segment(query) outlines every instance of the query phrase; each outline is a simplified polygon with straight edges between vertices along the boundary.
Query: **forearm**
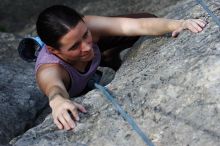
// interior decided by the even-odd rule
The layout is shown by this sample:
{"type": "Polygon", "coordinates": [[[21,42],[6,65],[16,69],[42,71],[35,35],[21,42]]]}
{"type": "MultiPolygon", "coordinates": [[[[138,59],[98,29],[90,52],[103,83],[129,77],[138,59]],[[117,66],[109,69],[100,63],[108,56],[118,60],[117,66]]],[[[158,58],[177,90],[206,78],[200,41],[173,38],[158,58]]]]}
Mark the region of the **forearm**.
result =
{"type": "Polygon", "coordinates": [[[69,78],[68,72],[66,72],[63,68],[58,65],[54,64],[50,65],[42,65],[38,70],[36,76],[36,80],[38,85],[41,90],[49,99],[49,103],[51,107],[55,107],[61,102],[69,100],[69,95],[66,88],[69,86],[69,82],[67,81],[71,80],[69,78]]]}
{"type": "Polygon", "coordinates": [[[184,20],[175,20],[160,18],[144,18],[140,20],[140,25],[141,23],[139,31],[141,34],[142,35],[161,35],[167,33],[172,32],[177,29],[181,27],[182,27],[184,20]]]}
{"type": "Polygon", "coordinates": [[[198,32],[202,31],[202,28],[205,27],[206,23],[200,19],[177,20],[176,20],[161,18],[141,18],[137,19],[127,18],[123,18],[117,17],[115,18],[92,16],[88,17],[87,17],[86,21],[89,28],[93,35],[94,36],[99,36],[97,37],[104,36],[131,36],[152,35],[162,35],[166,33],[173,32],[172,36],[174,36],[179,32],[185,29],[188,29],[193,32],[198,32]]]}

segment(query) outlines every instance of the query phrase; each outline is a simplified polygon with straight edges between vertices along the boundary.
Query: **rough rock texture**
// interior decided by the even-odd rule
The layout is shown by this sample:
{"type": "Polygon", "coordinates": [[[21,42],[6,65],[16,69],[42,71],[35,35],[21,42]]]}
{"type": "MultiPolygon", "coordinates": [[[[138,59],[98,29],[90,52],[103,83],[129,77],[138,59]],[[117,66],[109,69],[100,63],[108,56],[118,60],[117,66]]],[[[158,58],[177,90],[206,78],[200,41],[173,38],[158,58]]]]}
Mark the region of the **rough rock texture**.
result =
{"type": "Polygon", "coordinates": [[[47,102],[47,98],[44,98],[37,88],[34,79],[34,75],[33,64],[29,64],[21,60],[18,55],[16,48],[18,44],[19,38],[11,34],[4,33],[0,33],[0,42],[1,46],[0,53],[0,109],[0,144],[6,144],[9,140],[18,135],[21,134],[34,125],[34,120],[37,116],[37,112],[38,112],[45,106],[47,102]]]}
{"type": "MultiPolygon", "coordinates": [[[[39,91],[36,86],[34,79],[34,64],[26,63],[19,58],[16,49],[21,37],[7,33],[0,33],[0,84],[0,135],[0,145],[5,144],[14,137],[23,133],[31,127],[41,123],[50,110],[47,105],[47,99],[39,91]]],[[[97,0],[89,1],[91,0],[81,0],[77,1],[67,0],[46,0],[42,1],[34,0],[30,1],[20,0],[2,0],[0,4],[0,31],[7,31],[7,30],[19,32],[22,36],[36,33],[35,28],[33,24],[37,16],[41,10],[50,5],[57,4],[64,4],[73,7],[82,13],[85,14],[113,15],[147,11],[157,14],[158,10],[166,8],[168,6],[175,4],[181,0],[171,0],[163,1],[157,0],[153,1],[149,0],[115,0],[111,1],[97,0]],[[23,29],[21,28],[25,25],[27,26],[23,29]]],[[[108,71],[106,75],[110,78],[113,76],[112,71],[108,71]]],[[[166,13],[162,13],[160,15],[162,16],[166,13]]],[[[106,83],[104,79],[102,83],[106,83]]]]}
{"type": "MultiPolygon", "coordinates": [[[[192,0],[190,0],[177,4],[166,17],[179,19],[186,18],[201,18],[209,22],[204,31],[198,34],[194,34],[188,31],[181,33],[179,37],[174,39],[167,36],[157,37],[144,37],[133,47],[125,58],[123,65],[116,74],[115,79],[108,86],[113,92],[119,102],[128,113],[132,115],[138,124],[153,142],[156,146],[216,146],[220,145],[220,78],[220,44],[219,40],[220,36],[220,28],[212,20],[201,7],[192,0]]],[[[95,90],[77,99],[85,105],[88,110],[88,114],[80,114],[81,120],[75,129],[70,131],[58,130],[52,121],[51,115],[48,116],[43,123],[29,130],[24,134],[10,142],[16,146],[23,146],[30,145],[34,146],[59,145],[74,145],[79,146],[83,145],[94,146],[144,146],[145,144],[124,120],[118,114],[111,105],[99,91],[95,90]]],[[[208,4],[210,8],[216,15],[220,16],[220,3],[216,0],[210,0],[208,4]]],[[[166,13],[167,9],[162,10],[166,13]]]]}

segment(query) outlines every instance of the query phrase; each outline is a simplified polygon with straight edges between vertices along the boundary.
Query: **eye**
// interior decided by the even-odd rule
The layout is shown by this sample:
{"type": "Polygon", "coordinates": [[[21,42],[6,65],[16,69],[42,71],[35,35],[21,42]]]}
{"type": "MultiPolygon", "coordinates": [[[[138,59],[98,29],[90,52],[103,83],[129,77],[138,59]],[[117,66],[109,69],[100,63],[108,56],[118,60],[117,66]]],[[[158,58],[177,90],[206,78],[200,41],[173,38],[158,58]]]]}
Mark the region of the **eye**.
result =
{"type": "Polygon", "coordinates": [[[68,50],[74,50],[78,48],[80,43],[77,43],[68,50]]]}
{"type": "Polygon", "coordinates": [[[83,39],[86,39],[89,35],[89,31],[88,31],[84,34],[83,39]]]}

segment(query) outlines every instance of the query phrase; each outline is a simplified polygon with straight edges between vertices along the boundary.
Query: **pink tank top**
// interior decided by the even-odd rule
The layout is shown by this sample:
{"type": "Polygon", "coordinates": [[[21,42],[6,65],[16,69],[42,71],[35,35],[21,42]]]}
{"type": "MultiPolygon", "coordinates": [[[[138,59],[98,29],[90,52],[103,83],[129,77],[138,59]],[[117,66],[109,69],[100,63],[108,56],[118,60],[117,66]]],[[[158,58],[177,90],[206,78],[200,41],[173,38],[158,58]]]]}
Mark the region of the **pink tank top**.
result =
{"type": "Polygon", "coordinates": [[[93,44],[94,53],[94,57],[90,66],[86,73],[81,73],[76,70],[76,69],[69,64],[63,61],[63,60],[56,56],[50,53],[49,52],[46,47],[43,47],[39,53],[35,66],[35,74],[36,74],[39,67],[43,64],[60,64],[68,72],[71,79],[71,84],[69,89],[68,92],[71,98],[78,95],[83,91],[86,86],[88,81],[96,71],[96,70],[99,65],[101,60],[101,55],[98,46],[95,44],[93,44]]]}

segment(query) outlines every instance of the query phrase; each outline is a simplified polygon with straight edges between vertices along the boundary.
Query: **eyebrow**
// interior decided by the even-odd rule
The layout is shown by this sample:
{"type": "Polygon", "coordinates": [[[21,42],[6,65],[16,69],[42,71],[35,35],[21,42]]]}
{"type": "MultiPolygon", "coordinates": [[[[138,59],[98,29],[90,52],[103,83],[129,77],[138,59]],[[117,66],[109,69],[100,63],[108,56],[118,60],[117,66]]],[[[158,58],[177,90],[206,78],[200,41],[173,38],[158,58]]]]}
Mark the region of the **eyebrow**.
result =
{"type": "MultiPolygon", "coordinates": [[[[78,41],[74,43],[68,50],[69,50],[77,44],[80,42],[78,41]]],[[[89,31],[88,28],[87,29],[83,35],[82,37],[84,37],[88,32],[89,31]]]]}

